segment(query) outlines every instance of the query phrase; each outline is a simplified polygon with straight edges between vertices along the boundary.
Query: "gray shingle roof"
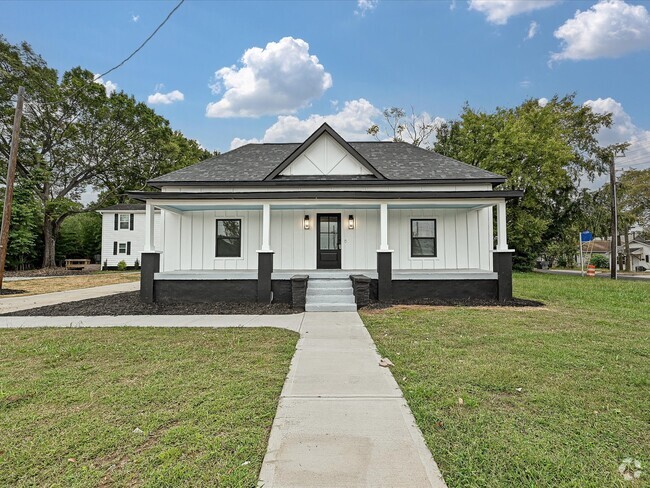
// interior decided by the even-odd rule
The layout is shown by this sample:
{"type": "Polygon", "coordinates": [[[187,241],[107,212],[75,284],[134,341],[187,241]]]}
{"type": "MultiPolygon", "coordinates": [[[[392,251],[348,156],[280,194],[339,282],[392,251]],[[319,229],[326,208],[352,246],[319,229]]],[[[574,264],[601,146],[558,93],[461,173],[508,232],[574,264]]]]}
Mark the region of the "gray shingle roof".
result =
{"type": "MultiPolygon", "coordinates": [[[[350,145],[364,157],[388,180],[471,180],[478,179],[499,182],[503,181],[503,177],[479,168],[404,142],[351,142],[350,145]]],[[[302,144],[290,143],[272,144],[249,144],[201,162],[156,178],[149,182],[155,186],[173,182],[213,183],[220,182],[261,182],[296,149],[302,144]]],[[[338,180],[353,179],[342,177],[338,180]]]]}

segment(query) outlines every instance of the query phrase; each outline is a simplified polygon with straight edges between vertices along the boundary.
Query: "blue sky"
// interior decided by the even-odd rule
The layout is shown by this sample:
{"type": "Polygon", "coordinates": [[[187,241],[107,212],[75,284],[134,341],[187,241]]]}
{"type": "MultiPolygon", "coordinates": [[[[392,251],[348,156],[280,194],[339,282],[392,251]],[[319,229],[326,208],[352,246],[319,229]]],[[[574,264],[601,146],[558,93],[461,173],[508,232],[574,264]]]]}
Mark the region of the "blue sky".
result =
{"type": "MultiPolygon", "coordinates": [[[[595,109],[615,111],[616,129],[602,135],[603,141],[634,139],[630,162],[650,154],[650,72],[650,3],[635,1],[482,1],[399,2],[364,0],[329,2],[208,2],[187,0],[151,42],[127,64],[104,79],[152,106],[177,128],[206,147],[223,151],[249,140],[272,141],[301,140],[323,121],[328,121],[348,139],[361,139],[369,122],[379,121],[379,110],[391,106],[414,107],[417,112],[446,119],[455,118],[465,102],[486,110],[519,104],[528,97],[547,98],[576,91],[579,103],[590,102],[595,109]]],[[[177,2],[5,2],[0,17],[0,32],[11,42],[27,41],[54,67],[61,71],[80,65],[99,74],[123,59],[159,24],[177,2]]]]}

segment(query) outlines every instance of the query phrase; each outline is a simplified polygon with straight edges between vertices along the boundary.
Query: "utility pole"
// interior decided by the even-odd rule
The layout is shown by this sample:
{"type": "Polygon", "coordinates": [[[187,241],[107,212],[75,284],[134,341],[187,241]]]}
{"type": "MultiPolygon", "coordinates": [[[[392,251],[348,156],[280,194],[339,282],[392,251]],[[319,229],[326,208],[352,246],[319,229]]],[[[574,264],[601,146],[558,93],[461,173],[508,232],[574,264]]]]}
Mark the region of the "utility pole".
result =
{"type": "Polygon", "coordinates": [[[618,222],[617,215],[616,179],[615,162],[615,153],[612,153],[610,157],[610,181],[611,203],[611,217],[612,225],[611,229],[610,268],[611,279],[616,280],[617,278],[617,272],[618,258],[617,245],[618,237],[617,226],[618,222]]]}
{"type": "Polygon", "coordinates": [[[9,160],[6,181],[5,196],[0,233],[0,291],[2,290],[9,233],[12,209],[14,186],[19,145],[20,127],[23,109],[24,87],[20,86],[18,90],[16,106],[12,134],[9,160]]]}

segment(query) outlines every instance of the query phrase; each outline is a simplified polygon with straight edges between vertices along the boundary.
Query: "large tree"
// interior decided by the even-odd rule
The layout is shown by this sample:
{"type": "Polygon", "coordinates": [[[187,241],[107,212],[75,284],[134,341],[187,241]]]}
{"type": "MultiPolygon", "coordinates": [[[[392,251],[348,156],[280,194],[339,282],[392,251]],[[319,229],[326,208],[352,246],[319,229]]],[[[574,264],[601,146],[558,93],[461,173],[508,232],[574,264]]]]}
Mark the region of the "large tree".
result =
{"type": "Polygon", "coordinates": [[[20,84],[26,87],[26,99],[17,169],[18,180],[25,183],[41,206],[44,267],[56,266],[56,240],[63,222],[68,216],[92,209],[81,205],[81,194],[92,186],[99,194],[98,204],[125,201],[125,190],[142,188],[149,178],[195,162],[210,155],[194,141],[190,141],[171,129],[167,120],[157,114],[150,108],[124,93],[107,93],[103,86],[95,82],[92,72],[78,68],[65,72],[61,78],[28,44],[12,45],[0,36],[0,155],[8,157],[10,133],[15,102],[13,98],[20,84]]]}
{"type": "Polygon", "coordinates": [[[616,145],[602,148],[595,137],[601,129],[612,124],[611,114],[597,114],[590,107],[576,104],[574,94],[561,97],[556,96],[543,106],[535,99],[531,99],[514,108],[498,108],[491,113],[465,106],[458,120],[443,124],[437,131],[437,141],[433,150],[443,154],[507,177],[504,189],[524,189],[524,198],[510,203],[507,215],[510,244],[516,249],[515,265],[520,268],[530,268],[534,259],[542,252],[546,244],[562,235],[577,215],[580,179],[591,179],[607,170],[607,164],[611,157],[624,149],[626,145],[616,145]]]}

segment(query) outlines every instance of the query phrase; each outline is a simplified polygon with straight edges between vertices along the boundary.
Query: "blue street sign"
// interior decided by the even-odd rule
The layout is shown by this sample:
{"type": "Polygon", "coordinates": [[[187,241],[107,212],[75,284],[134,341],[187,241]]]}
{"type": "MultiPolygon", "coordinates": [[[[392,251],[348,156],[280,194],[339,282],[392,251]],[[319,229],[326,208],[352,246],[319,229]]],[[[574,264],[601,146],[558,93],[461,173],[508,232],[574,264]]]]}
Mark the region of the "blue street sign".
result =
{"type": "Polygon", "coordinates": [[[581,242],[588,242],[592,241],[593,237],[592,233],[589,231],[582,231],[580,235],[581,242]]]}

